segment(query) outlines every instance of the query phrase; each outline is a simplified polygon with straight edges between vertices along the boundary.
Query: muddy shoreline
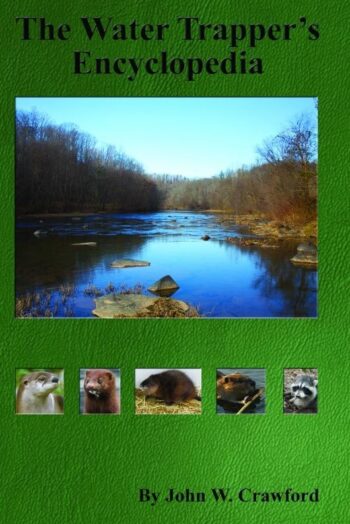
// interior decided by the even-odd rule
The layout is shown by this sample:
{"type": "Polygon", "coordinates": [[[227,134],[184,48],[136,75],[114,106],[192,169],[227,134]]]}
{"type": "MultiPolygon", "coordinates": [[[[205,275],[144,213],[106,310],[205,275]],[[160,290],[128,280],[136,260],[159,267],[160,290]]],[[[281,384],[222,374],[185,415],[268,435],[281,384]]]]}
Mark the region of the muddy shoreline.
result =
{"type": "Polygon", "coordinates": [[[316,220],[301,224],[293,224],[286,222],[274,220],[270,220],[262,216],[232,215],[231,219],[239,226],[240,232],[248,236],[240,238],[234,237],[228,237],[226,241],[244,247],[256,246],[263,247],[278,248],[281,242],[292,240],[302,242],[308,241],[317,246],[317,224],[316,220]]]}

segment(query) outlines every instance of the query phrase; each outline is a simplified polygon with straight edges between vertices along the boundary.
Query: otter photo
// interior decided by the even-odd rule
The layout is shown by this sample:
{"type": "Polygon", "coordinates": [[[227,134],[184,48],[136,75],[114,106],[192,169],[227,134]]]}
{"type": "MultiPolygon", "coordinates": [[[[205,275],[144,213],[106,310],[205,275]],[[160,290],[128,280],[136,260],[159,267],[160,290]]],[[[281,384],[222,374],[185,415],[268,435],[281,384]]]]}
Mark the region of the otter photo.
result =
{"type": "Polygon", "coordinates": [[[16,98],[16,151],[15,186],[16,252],[15,256],[16,292],[15,316],[19,317],[164,318],[317,317],[317,175],[318,169],[317,98],[16,98]]]}
{"type": "Polygon", "coordinates": [[[216,374],[217,414],[265,414],[265,392],[266,376],[265,369],[218,369],[216,374]]]}
{"type": "Polygon", "coordinates": [[[172,414],[186,414],[190,415],[201,414],[201,369],[137,369],[135,372],[135,410],[136,414],[162,415],[172,414]]]}
{"type": "Polygon", "coordinates": [[[85,414],[120,414],[120,369],[80,369],[80,413],[85,414]]]}
{"type": "Polygon", "coordinates": [[[284,413],[291,414],[316,414],[318,410],[318,369],[284,369],[284,413]]]}
{"type": "Polygon", "coordinates": [[[59,415],[64,413],[64,369],[21,369],[16,369],[16,414],[30,415],[34,414],[41,415],[59,415]]]}

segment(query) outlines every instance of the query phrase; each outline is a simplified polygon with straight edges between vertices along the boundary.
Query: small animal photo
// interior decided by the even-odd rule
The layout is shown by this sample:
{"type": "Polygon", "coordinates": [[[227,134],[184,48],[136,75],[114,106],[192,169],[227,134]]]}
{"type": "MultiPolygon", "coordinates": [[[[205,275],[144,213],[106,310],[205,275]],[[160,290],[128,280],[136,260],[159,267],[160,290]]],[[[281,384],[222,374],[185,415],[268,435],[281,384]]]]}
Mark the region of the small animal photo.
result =
{"type": "Polygon", "coordinates": [[[218,414],[265,414],[265,392],[266,376],[265,369],[242,369],[223,368],[217,369],[216,376],[216,405],[218,414]]]}
{"type": "Polygon", "coordinates": [[[295,369],[284,369],[284,413],[289,414],[316,414],[318,410],[318,370],[314,368],[299,368],[295,369]]]}
{"type": "Polygon", "coordinates": [[[136,384],[135,399],[136,402],[135,409],[136,414],[159,415],[175,415],[179,414],[188,415],[201,415],[201,369],[136,369],[135,376],[135,386],[136,384]]]}
{"type": "Polygon", "coordinates": [[[120,414],[120,369],[85,369],[80,369],[80,413],[88,415],[91,414],[120,414]]]}
{"type": "Polygon", "coordinates": [[[41,369],[21,368],[16,370],[16,413],[26,415],[61,415],[64,411],[64,370],[60,368],[56,369],[41,369]]]}

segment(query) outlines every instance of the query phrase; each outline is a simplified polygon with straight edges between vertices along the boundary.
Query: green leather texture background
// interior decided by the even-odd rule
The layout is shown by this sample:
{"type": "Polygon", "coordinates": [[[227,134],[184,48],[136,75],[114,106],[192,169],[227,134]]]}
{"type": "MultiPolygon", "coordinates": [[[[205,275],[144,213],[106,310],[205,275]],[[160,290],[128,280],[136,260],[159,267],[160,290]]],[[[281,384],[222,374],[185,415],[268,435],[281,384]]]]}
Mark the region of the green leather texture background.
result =
{"type": "MultiPolygon", "coordinates": [[[[1,9],[1,85],[0,108],[1,153],[1,280],[0,313],[1,332],[0,429],[1,477],[0,495],[1,521],[8,524],[114,522],[128,523],[223,522],[285,523],[316,522],[348,522],[349,410],[347,406],[349,347],[349,61],[349,4],[343,0],[333,3],[304,0],[294,2],[246,0],[188,1],[130,0],[126,2],[6,0],[1,9]],[[162,320],[14,319],[14,118],[15,96],[319,96],[319,317],[315,319],[162,320]],[[179,77],[140,76],[133,82],[114,76],[73,76],[71,54],[75,49],[90,50],[99,56],[151,56],[166,48],[174,55],[225,56],[230,51],[224,43],[186,43],[173,38],[179,33],[170,31],[166,42],[119,42],[89,43],[78,26],[80,16],[113,16],[121,22],[174,22],[178,16],[200,16],[205,22],[294,23],[301,16],[320,24],[321,38],[315,42],[308,41],[304,32],[289,42],[262,42],[251,54],[264,58],[265,73],[261,76],[200,76],[192,84],[179,77]],[[134,369],[140,367],[202,368],[203,415],[199,416],[134,416],[134,369]],[[138,489],[145,487],[161,492],[170,488],[201,490],[232,486],[234,490],[247,486],[258,491],[279,491],[290,487],[300,491],[320,488],[320,503],[239,503],[171,504],[162,502],[154,507],[138,502],[138,489]],[[220,367],[267,368],[267,414],[259,416],[218,416],[215,412],[215,369],[220,367]],[[15,367],[65,368],[65,413],[63,417],[15,416],[15,367]],[[79,416],[79,368],[98,367],[121,368],[121,391],[122,413],[119,417],[79,416]],[[283,367],[317,367],[319,372],[319,412],[316,416],[283,416],[283,367]],[[44,16],[51,22],[71,23],[74,34],[68,42],[22,42],[15,16],[44,16]]],[[[146,134],[152,122],[141,122],[146,134]]]]}

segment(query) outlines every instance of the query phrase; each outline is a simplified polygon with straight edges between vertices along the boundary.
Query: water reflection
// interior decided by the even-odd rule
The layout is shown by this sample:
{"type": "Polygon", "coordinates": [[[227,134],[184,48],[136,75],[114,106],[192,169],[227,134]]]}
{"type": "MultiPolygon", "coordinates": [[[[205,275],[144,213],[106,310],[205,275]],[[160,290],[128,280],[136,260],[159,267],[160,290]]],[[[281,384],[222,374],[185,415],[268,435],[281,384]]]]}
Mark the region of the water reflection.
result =
{"type": "Polygon", "coordinates": [[[61,218],[18,220],[16,240],[16,290],[18,294],[45,288],[54,288],[66,283],[75,285],[78,291],[74,301],[75,316],[90,316],[94,305],[93,297],[84,295],[84,289],[91,283],[104,290],[111,282],[114,286],[142,284],[145,289],[165,275],[171,275],[180,286],[174,297],[199,307],[202,315],[213,317],[245,317],[316,316],[317,273],[292,265],[289,260],[295,251],[296,243],[286,243],[279,249],[244,248],[227,243],[224,239],[228,236],[241,235],[238,229],[230,220],[210,214],[181,212],[158,212],[156,213],[113,215],[61,218]],[[111,268],[111,263],[117,258],[132,258],[150,261],[151,265],[147,267],[120,269],[111,268]],[[39,228],[49,230],[48,235],[42,238],[34,237],[33,232],[39,228]],[[96,246],[71,246],[72,243],[93,241],[97,242],[96,246]],[[200,237],[207,234],[213,239],[205,243],[200,237]]]}
{"type": "Polygon", "coordinates": [[[16,238],[16,285],[17,291],[21,292],[34,287],[59,285],[66,282],[79,284],[79,282],[92,282],[101,271],[108,271],[111,263],[118,258],[130,258],[136,256],[142,248],[147,239],[140,236],[121,236],[110,239],[99,238],[96,246],[72,246],[73,242],[85,242],[87,237],[77,236],[58,236],[50,235],[44,238],[37,239],[30,233],[18,232],[16,238]]]}
{"type": "MultiPolygon", "coordinates": [[[[281,309],[276,312],[276,316],[290,316],[299,317],[308,316],[308,312],[316,302],[317,284],[317,271],[299,267],[294,268],[290,263],[289,258],[281,259],[280,254],[273,248],[268,257],[263,258],[256,252],[257,258],[256,262],[260,270],[260,274],[252,284],[263,293],[266,298],[272,298],[277,288],[284,298],[281,304],[281,309]]],[[[292,254],[295,250],[295,244],[293,245],[285,246],[284,250],[292,254]]]]}

